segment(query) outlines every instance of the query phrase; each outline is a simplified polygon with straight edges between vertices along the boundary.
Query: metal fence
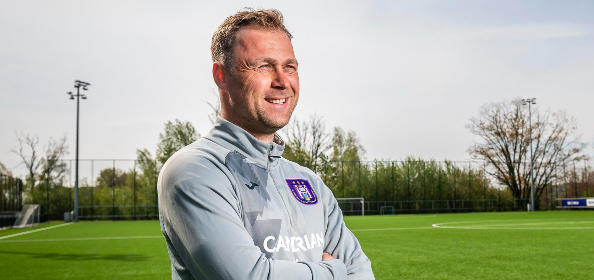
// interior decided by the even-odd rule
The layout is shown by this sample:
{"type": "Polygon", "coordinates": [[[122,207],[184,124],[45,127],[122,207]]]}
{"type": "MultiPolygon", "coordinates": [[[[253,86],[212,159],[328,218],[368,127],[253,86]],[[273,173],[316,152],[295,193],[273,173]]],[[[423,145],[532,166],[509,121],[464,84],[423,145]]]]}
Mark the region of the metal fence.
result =
{"type": "MultiPolygon", "coordinates": [[[[464,162],[403,160],[405,161],[331,161],[316,165],[309,162],[298,163],[315,171],[330,189],[337,198],[364,197],[366,215],[380,214],[381,206],[391,206],[396,214],[423,213],[491,211],[512,211],[525,210],[528,200],[515,198],[508,190],[485,172],[486,166],[481,162],[464,162]]],[[[79,162],[79,219],[154,219],[158,219],[157,181],[160,165],[154,161],[148,161],[117,159],[84,159],[79,162]]],[[[73,211],[74,160],[65,160],[61,162],[62,170],[42,173],[32,189],[29,185],[26,198],[18,203],[40,204],[42,208],[42,220],[63,220],[63,213],[73,211]]],[[[590,162],[583,161],[567,166],[563,177],[548,185],[537,197],[537,206],[539,210],[556,209],[558,198],[575,197],[594,195],[594,175],[590,162]]],[[[345,215],[353,215],[360,211],[361,206],[350,206],[346,203],[340,203],[345,215]]],[[[20,182],[21,189],[25,186],[20,182]]]]}
{"type": "Polygon", "coordinates": [[[12,177],[8,175],[0,174],[0,229],[8,227],[13,225],[16,219],[16,213],[20,212],[22,208],[22,201],[23,183],[21,179],[12,177]]]}
{"type": "MultiPolygon", "coordinates": [[[[483,162],[466,161],[462,162],[444,161],[443,162],[408,159],[403,161],[344,162],[327,162],[315,164],[308,162],[299,163],[314,170],[331,190],[337,198],[365,198],[365,214],[380,214],[382,205],[393,207],[395,213],[427,213],[493,211],[525,211],[529,202],[530,188],[522,189],[522,199],[516,198],[506,186],[502,185],[486,171],[487,167],[483,162]]],[[[559,198],[576,197],[585,197],[594,195],[594,179],[593,162],[587,160],[571,161],[559,167],[559,175],[537,192],[535,203],[538,210],[552,210],[558,208],[559,198]]],[[[340,202],[344,215],[357,215],[363,210],[355,203],[340,202]]]]}
{"type": "MultiPolygon", "coordinates": [[[[158,219],[157,196],[157,180],[160,167],[154,160],[146,161],[119,159],[80,159],[79,164],[79,219],[158,219]]],[[[29,185],[26,203],[40,204],[42,211],[42,221],[63,219],[64,213],[73,211],[74,207],[75,160],[64,160],[57,164],[60,168],[54,171],[41,173],[37,184],[32,189],[29,185]]]]}
{"type": "Polygon", "coordinates": [[[158,205],[94,205],[88,206],[79,206],[79,219],[95,220],[96,219],[158,219],[158,205]]]}
{"type": "MultiPolygon", "coordinates": [[[[314,170],[331,190],[337,198],[362,197],[366,202],[366,210],[371,214],[377,214],[381,203],[399,208],[402,213],[432,211],[450,211],[446,209],[455,208],[457,212],[468,208],[470,201],[485,201],[490,200],[513,199],[510,193],[496,183],[486,174],[484,165],[479,162],[446,162],[407,160],[401,161],[346,162],[327,162],[322,165],[313,165],[306,162],[301,164],[314,170]],[[435,205],[436,200],[441,202],[440,206],[428,206],[431,204],[435,205]],[[458,202],[468,206],[462,207],[456,206],[458,202]],[[421,201],[425,201],[420,208],[416,205],[421,201]]],[[[474,207],[474,211],[485,208],[474,207]]]]}
{"type": "Polygon", "coordinates": [[[403,201],[365,201],[363,204],[365,208],[363,210],[360,202],[352,202],[338,201],[344,216],[359,215],[376,215],[385,214],[380,211],[382,207],[392,207],[389,213],[394,214],[411,214],[434,213],[451,213],[474,212],[518,211],[526,211],[529,201],[525,199],[483,199],[463,200],[425,200],[403,201]]]}

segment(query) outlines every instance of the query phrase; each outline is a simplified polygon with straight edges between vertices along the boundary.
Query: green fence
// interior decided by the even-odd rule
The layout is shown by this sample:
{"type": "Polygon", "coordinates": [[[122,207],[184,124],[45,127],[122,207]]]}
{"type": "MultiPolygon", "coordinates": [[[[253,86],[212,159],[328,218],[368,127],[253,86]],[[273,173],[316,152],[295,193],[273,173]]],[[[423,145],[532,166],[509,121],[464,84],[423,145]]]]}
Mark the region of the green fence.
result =
{"type": "MultiPolygon", "coordinates": [[[[422,161],[405,160],[403,161],[363,161],[359,162],[331,161],[321,163],[301,162],[300,164],[314,170],[331,190],[336,198],[363,198],[365,202],[364,206],[366,215],[381,214],[382,205],[397,214],[416,213],[495,211],[513,211],[526,209],[527,199],[517,199],[486,172],[486,166],[481,162],[422,161]]],[[[154,162],[143,162],[135,160],[114,159],[106,160],[79,160],[79,219],[158,219],[157,180],[160,166],[154,162]]],[[[41,174],[35,186],[27,188],[26,200],[19,203],[41,204],[42,209],[42,220],[62,220],[64,212],[73,211],[75,160],[64,160],[62,173],[41,174]]],[[[593,175],[589,164],[579,161],[577,165],[565,166],[564,176],[547,186],[537,197],[537,210],[556,209],[558,198],[589,196],[594,193],[593,175]]],[[[363,206],[351,206],[345,202],[340,202],[344,215],[357,215],[363,206]]]]}
{"type": "Polygon", "coordinates": [[[10,176],[4,174],[0,174],[0,229],[5,228],[14,224],[16,217],[16,213],[21,211],[22,207],[23,189],[23,183],[21,179],[10,176]]]}

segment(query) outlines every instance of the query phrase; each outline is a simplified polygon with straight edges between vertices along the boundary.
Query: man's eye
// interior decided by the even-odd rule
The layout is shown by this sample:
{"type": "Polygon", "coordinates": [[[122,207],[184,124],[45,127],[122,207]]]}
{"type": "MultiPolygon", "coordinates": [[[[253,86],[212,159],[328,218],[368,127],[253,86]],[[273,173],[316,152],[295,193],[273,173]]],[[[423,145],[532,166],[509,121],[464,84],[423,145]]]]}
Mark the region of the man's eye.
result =
{"type": "Polygon", "coordinates": [[[258,67],[261,68],[265,69],[270,68],[270,65],[266,64],[262,65],[258,67]]]}

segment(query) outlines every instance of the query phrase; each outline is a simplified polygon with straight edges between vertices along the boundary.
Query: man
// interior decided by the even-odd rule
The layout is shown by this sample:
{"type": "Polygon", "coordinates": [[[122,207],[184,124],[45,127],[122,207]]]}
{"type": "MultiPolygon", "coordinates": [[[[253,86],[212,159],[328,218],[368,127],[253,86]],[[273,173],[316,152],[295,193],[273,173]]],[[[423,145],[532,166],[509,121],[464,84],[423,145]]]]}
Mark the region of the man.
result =
{"type": "Polygon", "coordinates": [[[213,78],[219,89],[221,104],[221,116],[207,135],[176,153],[166,162],[160,174],[158,186],[161,227],[165,237],[172,264],[172,279],[374,279],[369,260],[362,251],[356,238],[345,226],[340,209],[332,193],[313,171],[281,158],[285,143],[274,133],[288,123],[299,98],[298,64],[293,51],[290,34],[283,25],[281,13],[275,10],[249,10],[241,11],[225,20],[214,34],[211,48],[213,59],[213,78]]]}

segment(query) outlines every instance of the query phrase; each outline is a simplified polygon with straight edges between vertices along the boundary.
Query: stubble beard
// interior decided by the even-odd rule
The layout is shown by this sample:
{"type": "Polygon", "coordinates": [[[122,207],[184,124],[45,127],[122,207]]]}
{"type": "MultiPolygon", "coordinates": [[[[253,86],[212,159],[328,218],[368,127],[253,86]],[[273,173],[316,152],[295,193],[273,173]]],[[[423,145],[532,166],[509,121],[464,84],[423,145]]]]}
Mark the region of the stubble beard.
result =
{"type": "MultiPolygon", "coordinates": [[[[261,111],[257,112],[257,120],[259,121],[262,132],[269,133],[274,133],[279,130],[286,126],[289,122],[293,112],[297,104],[294,104],[289,110],[287,118],[283,117],[285,116],[276,118],[272,116],[268,116],[266,113],[261,111]]],[[[294,98],[294,94],[292,98],[294,98]]]]}
{"type": "MultiPolygon", "coordinates": [[[[265,132],[270,133],[274,133],[279,130],[281,129],[288,124],[288,120],[276,120],[263,117],[264,118],[259,118],[261,123],[264,128],[265,132]]],[[[289,119],[290,121],[290,116],[289,119]]]]}

